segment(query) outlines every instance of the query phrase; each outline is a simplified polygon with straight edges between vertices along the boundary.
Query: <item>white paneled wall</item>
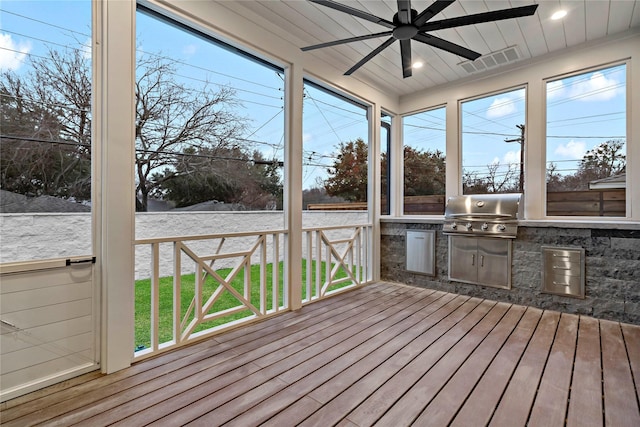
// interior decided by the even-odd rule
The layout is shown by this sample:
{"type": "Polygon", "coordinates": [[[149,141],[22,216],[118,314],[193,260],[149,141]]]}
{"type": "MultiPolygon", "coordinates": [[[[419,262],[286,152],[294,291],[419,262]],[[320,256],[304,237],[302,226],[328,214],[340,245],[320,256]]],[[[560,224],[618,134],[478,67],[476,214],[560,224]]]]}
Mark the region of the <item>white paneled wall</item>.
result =
{"type": "Polygon", "coordinates": [[[29,391],[30,387],[61,375],[97,366],[96,314],[94,292],[92,284],[93,264],[81,264],[67,267],[6,274],[2,274],[0,290],[0,350],[2,361],[0,368],[0,379],[2,400],[21,390],[29,391]]]}

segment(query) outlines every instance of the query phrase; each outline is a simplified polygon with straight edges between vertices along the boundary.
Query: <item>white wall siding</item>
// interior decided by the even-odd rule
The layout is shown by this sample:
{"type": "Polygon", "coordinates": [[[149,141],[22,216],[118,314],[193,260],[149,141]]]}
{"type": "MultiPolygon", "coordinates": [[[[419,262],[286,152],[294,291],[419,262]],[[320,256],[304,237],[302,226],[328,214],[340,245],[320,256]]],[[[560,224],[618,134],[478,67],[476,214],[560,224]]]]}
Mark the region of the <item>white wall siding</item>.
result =
{"type": "Polygon", "coordinates": [[[60,268],[4,274],[1,278],[0,299],[0,350],[2,361],[0,369],[0,381],[2,385],[2,400],[14,393],[22,394],[23,389],[29,392],[29,387],[68,372],[97,365],[96,337],[95,333],[96,319],[94,292],[92,284],[93,265],[87,264],[60,268]]]}
{"type": "MultiPolygon", "coordinates": [[[[91,254],[91,213],[79,213],[77,214],[0,214],[0,234],[2,238],[0,246],[0,263],[91,254]]],[[[179,236],[189,236],[254,231],[279,230],[284,228],[284,216],[282,211],[254,211],[250,212],[174,212],[136,213],[136,239],[179,236]]],[[[367,223],[367,211],[304,211],[303,216],[303,228],[367,223]]],[[[149,277],[151,264],[150,249],[146,247],[137,247],[136,252],[136,279],[149,277]]],[[[168,245],[162,245],[161,250],[162,269],[161,276],[172,274],[172,248],[168,245]]],[[[193,263],[185,261],[182,273],[192,272],[193,263]]],[[[211,248],[211,242],[207,242],[210,246],[202,245],[200,250],[215,251],[215,247],[211,248]]],[[[238,241],[238,247],[245,249],[247,243],[238,241]]],[[[224,249],[233,249],[232,242],[227,242],[224,249]]]]}

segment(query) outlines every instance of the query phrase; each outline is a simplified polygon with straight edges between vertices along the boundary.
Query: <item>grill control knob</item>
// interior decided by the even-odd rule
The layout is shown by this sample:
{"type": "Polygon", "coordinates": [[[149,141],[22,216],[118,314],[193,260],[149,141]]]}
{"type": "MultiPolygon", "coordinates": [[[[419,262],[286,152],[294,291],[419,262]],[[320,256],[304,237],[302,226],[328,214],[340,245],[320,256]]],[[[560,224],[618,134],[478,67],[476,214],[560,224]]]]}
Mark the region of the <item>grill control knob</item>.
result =
{"type": "Polygon", "coordinates": [[[457,225],[455,222],[451,224],[451,229],[455,229],[453,230],[457,229],[457,225]]]}
{"type": "Polygon", "coordinates": [[[488,225],[485,221],[481,227],[482,230],[484,231],[488,230],[488,225]]]}
{"type": "Polygon", "coordinates": [[[499,224],[497,228],[498,228],[499,231],[505,231],[506,228],[505,225],[501,224],[499,224]]]}
{"type": "Polygon", "coordinates": [[[472,225],[469,221],[465,226],[467,230],[471,230],[472,229],[472,225]]]}

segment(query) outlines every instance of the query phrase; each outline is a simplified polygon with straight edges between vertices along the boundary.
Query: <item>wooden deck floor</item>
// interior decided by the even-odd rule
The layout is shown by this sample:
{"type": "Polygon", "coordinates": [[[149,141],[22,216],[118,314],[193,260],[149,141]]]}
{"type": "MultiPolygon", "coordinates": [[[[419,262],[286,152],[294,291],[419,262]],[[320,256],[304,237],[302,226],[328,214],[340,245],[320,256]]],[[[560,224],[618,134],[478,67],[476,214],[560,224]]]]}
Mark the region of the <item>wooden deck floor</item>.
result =
{"type": "Polygon", "coordinates": [[[304,307],[298,312],[284,314],[136,364],[130,368],[111,375],[89,374],[2,404],[2,426],[55,425],[114,425],[131,426],[153,425],[314,426],[481,426],[640,426],[638,393],[640,376],[640,327],[387,283],[378,283],[304,307]]]}

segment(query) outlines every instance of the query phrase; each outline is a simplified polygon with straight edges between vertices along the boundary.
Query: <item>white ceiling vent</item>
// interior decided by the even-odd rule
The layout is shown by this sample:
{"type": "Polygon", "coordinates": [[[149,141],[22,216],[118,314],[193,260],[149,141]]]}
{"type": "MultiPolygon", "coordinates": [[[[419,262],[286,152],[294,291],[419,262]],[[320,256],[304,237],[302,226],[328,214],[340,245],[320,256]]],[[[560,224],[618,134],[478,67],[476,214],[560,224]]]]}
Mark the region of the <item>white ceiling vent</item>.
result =
{"type": "Polygon", "coordinates": [[[474,61],[465,61],[458,64],[469,74],[482,71],[513,62],[517,61],[521,57],[516,46],[511,46],[499,51],[493,52],[482,56],[474,61]]]}

